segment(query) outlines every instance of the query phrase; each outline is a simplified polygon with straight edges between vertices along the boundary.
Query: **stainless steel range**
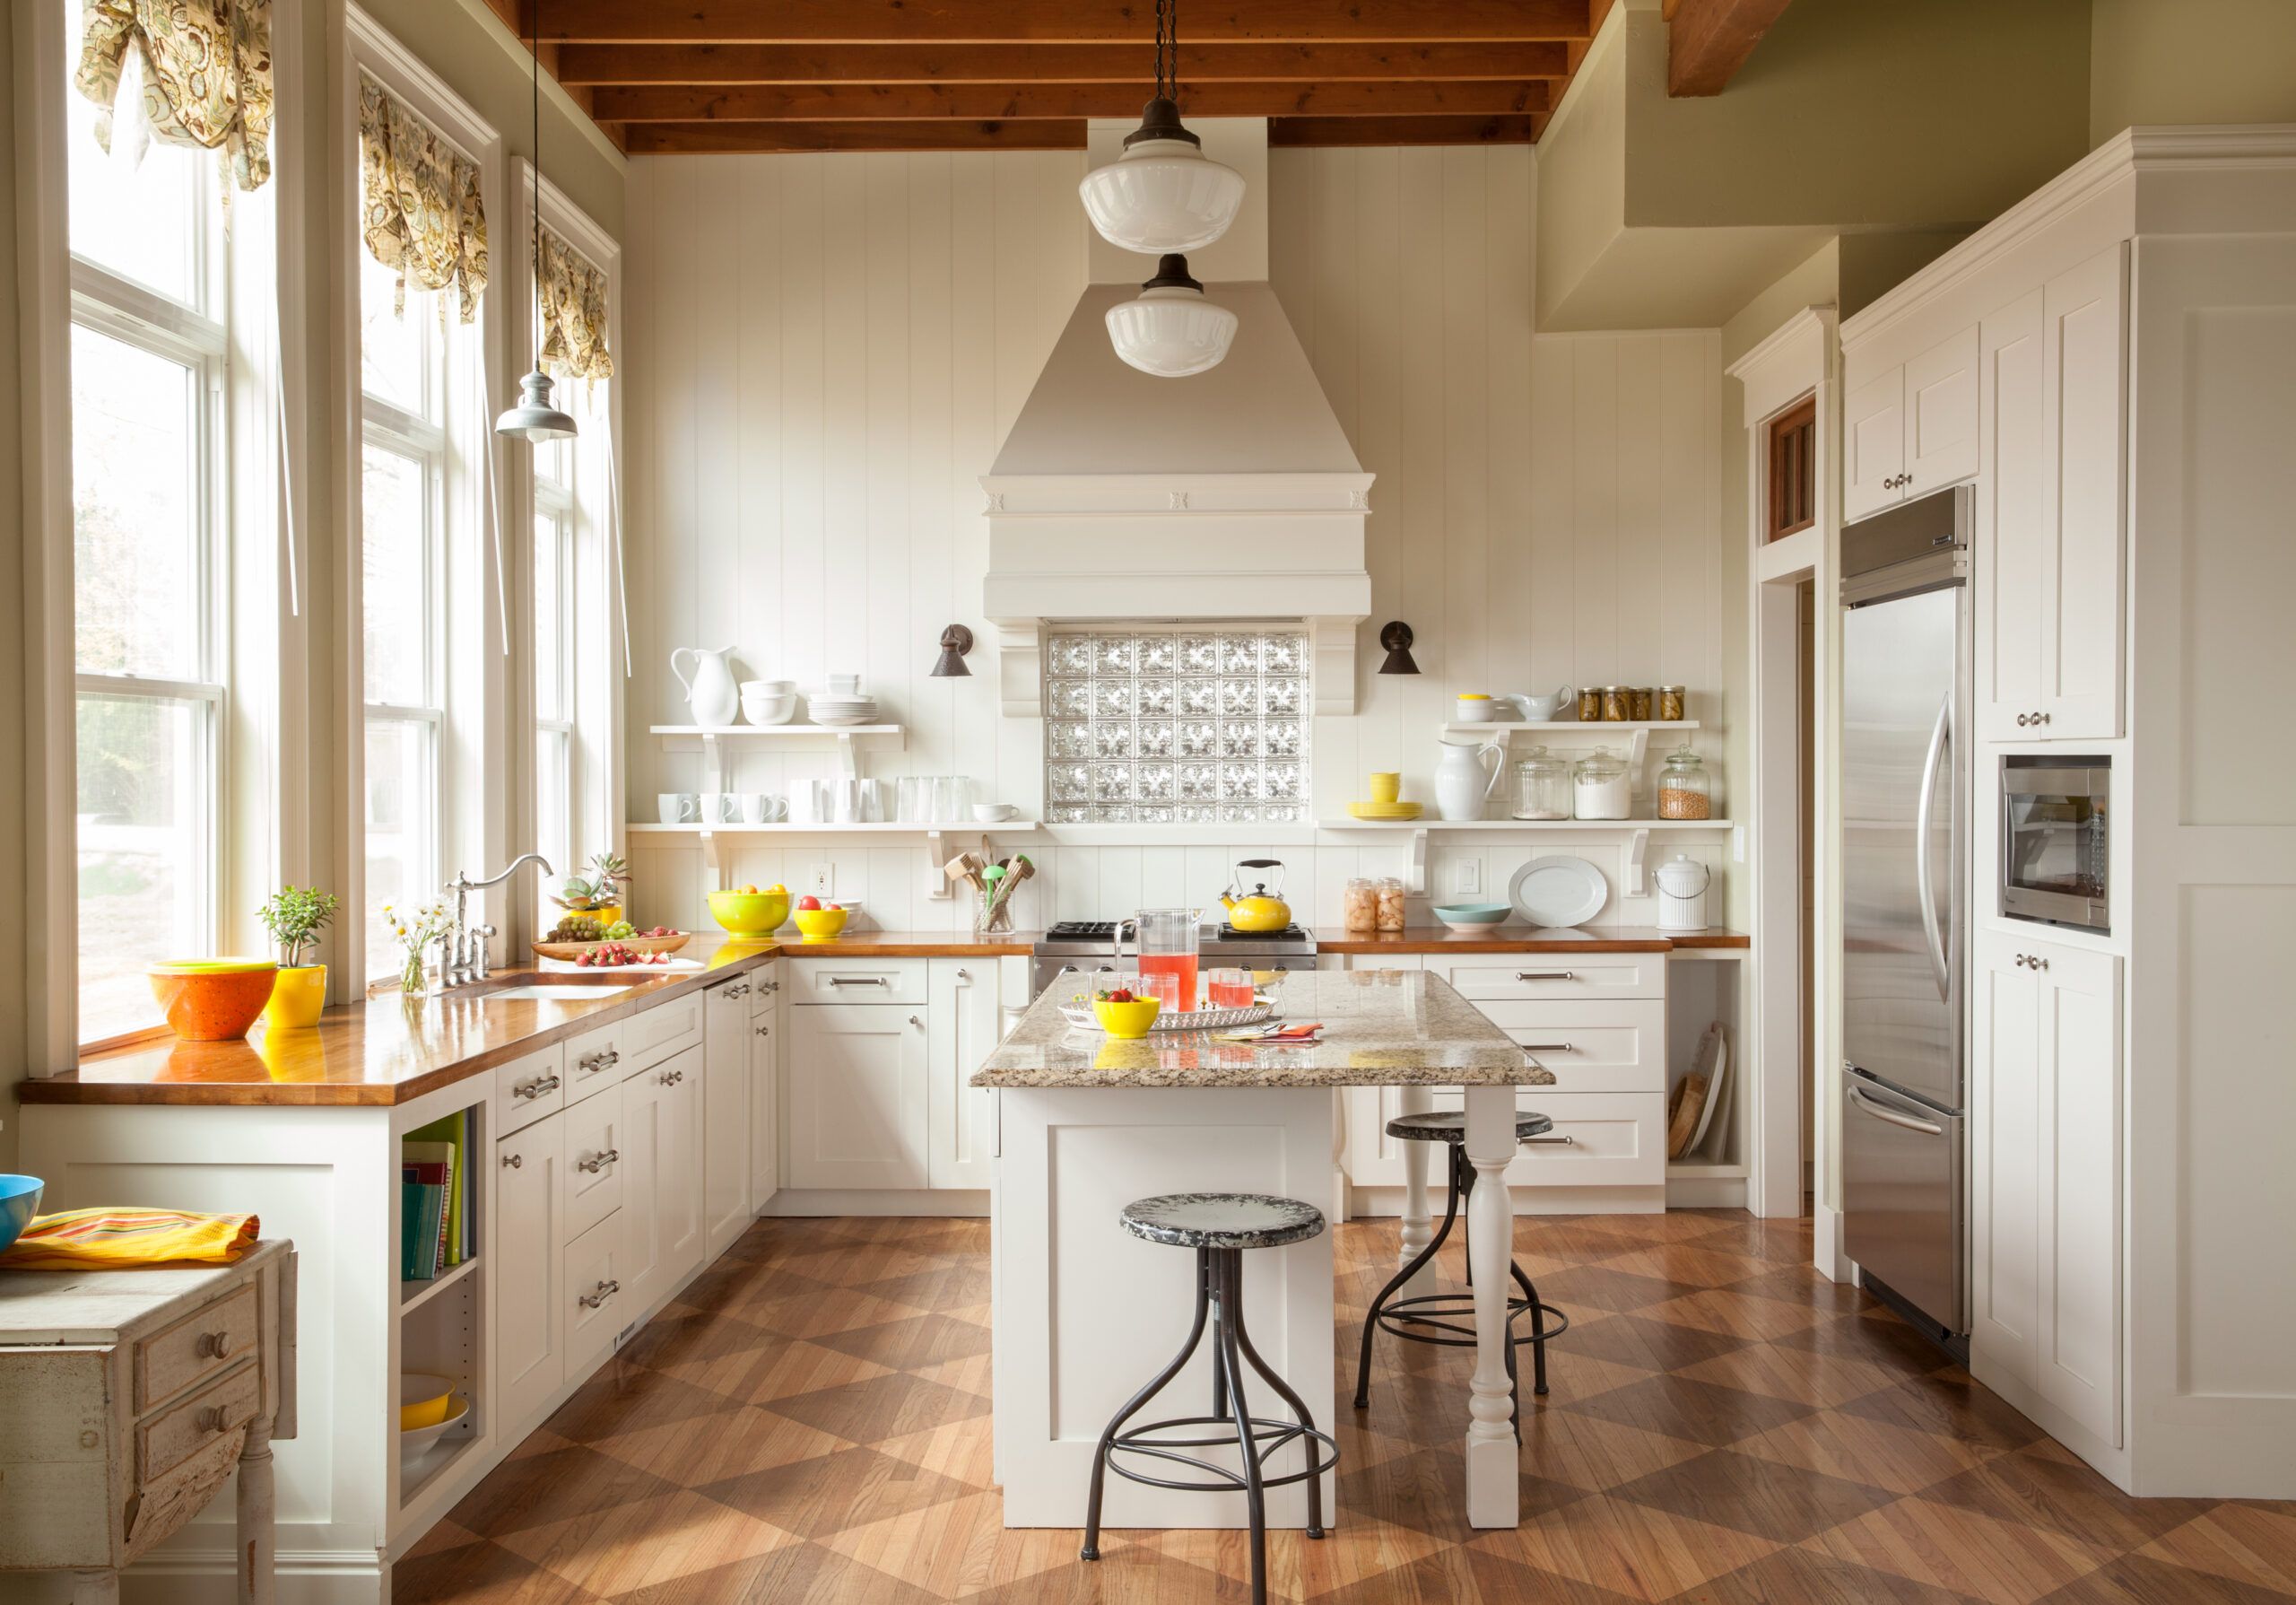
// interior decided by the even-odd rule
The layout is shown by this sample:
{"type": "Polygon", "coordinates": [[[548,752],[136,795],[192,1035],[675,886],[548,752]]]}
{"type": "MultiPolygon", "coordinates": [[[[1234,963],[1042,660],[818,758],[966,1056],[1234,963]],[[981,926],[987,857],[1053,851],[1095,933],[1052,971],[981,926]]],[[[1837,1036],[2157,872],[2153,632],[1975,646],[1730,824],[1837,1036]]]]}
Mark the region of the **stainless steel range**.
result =
{"type": "MultiPolygon", "coordinates": [[[[1064,972],[1085,973],[1105,967],[1123,968],[1125,956],[1118,942],[1118,920],[1071,920],[1054,923],[1032,946],[1031,994],[1039,994],[1064,972]]],[[[1313,934],[1295,924],[1276,931],[1242,932],[1223,924],[1199,927],[1198,953],[1205,966],[1231,964],[1264,970],[1313,970],[1317,948],[1313,934]]]]}

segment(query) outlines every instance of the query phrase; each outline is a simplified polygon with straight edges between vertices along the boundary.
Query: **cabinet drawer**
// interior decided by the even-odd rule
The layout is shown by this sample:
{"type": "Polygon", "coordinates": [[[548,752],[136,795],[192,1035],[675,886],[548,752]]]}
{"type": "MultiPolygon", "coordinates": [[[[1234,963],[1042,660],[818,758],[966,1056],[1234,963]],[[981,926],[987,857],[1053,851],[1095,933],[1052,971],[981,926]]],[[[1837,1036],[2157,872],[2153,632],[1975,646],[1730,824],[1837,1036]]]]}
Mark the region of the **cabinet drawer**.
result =
{"type": "MultiPolygon", "coordinates": [[[[1551,1132],[1523,1145],[1505,1173],[1509,1185],[1541,1186],[1663,1185],[1665,1179],[1665,1095],[1661,1093],[1572,1093],[1549,1088],[1526,1088],[1518,1092],[1518,1109],[1544,1113],[1552,1121],[1551,1132]]],[[[1433,1095],[1437,1109],[1463,1108],[1464,1095],[1456,1089],[1442,1089],[1433,1095]]]]}
{"type": "Polygon", "coordinates": [[[874,1004],[883,1003],[922,1004],[926,1001],[928,963],[926,959],[900,959],[872,962],[847,963],[826,960],[799,960],[792,967],[792,1001],[801,1004],[846,1003],[874,1004]]]}
{"type": "Polygon", "coordinates": [[[564,1044],[557,1044],[496,1067],[492,1082],[493,1131],[498,1137],[517,1130],[561,1108],[566,1101],[564,1044]]]}
{"type": "Polygon", "coordinates": [[[563,1252],[561,1290],[563,1327],[566,1336],[565,1376],[583,1377],[612,1347],[614,1334],[624,1324],[631,1307],[622,1290],[628,1263],[621,1221],[608,1218],[569,1243],[563,1252]]]}
{"type": "Polygon", "coordinates": [[[703,1039],[704,995],[699,990],[655,1005],[620,1023],[620,1074],[627,1078],[690,1048],[700,1046],[703,1039]]]}
{"type": "Polygon", "coordinates": [[[1666,1085],[1665,1053],[1666,1007],[1663,1002],[1605,1000],[1544,1002],[1494,1000],[1480,1004],[1483,1012],[1556,1077],[1556,1092],[1665,1092],[1666,1085]]]}
{"type": "Polygon", "coordinates": [[[1462,995],[1474,1001],[1526,999],[1664,999],[1666,955],[1663,953],[1574,953],[1551,955],[1520,955],[1453,960],[1440,972],[1437,961],[1427,967],[1442,973],[1462,995]]]}
{"type": "Polygon", "coordinates": [[[624,1032],[631,1021],[623,1020],[564,1040],[562,1103],[570,1106],[620,1082],[625,1060],[624,1032]]]}
{"type": "Polygon", "coordinates": [[[255,1348],[258,1333],[257,1290],[251,1282],[135,1344],[133,1358],[135,1407],[140,1412],[172,1396],[196,1381],[227,1367],[255,1348]]]}
{"type": "Polygon", "coordinates": [[[619,1208],[622,1200],[622,1158],[619,1145],[625,1136],[622,1119],[623,1094],[618,1082],[567,1111],[562,1133],[561,1173],[565,1178],[564,1229],[569,1238],[579,1235],[619,1208]]]}
{"type": "Polygon", "coordinates": [[[138,1428],[139,1480],[149,1483],[210,1444],[256,1418],[260,1410],[263,1389],[261,1371],[254,1363],[246,1363],[174,1406],[142,1423],[138,1428]]]}

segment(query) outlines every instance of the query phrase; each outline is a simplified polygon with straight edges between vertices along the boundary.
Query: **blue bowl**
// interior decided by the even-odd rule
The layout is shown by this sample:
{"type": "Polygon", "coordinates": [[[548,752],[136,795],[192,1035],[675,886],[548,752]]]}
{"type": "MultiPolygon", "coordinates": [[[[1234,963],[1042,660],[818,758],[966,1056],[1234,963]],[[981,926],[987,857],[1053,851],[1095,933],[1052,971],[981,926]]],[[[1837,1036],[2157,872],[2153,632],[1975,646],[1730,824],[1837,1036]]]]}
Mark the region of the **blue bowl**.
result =
{"type": "Polygon", "coordinates": [[[44,1184],[41,1179],[23,1174],[0,1173],[0,1252],[11,1246],[39,1212],[44,1184]]]}
{"type": "Polygon", "coordinates": [[[1470,904],[1434,906],[1432,912],[1442,923],[1454,929],[1474,929],[1501,925],[1513,911],[1508,903],[1474,903],[1470,904]]]}

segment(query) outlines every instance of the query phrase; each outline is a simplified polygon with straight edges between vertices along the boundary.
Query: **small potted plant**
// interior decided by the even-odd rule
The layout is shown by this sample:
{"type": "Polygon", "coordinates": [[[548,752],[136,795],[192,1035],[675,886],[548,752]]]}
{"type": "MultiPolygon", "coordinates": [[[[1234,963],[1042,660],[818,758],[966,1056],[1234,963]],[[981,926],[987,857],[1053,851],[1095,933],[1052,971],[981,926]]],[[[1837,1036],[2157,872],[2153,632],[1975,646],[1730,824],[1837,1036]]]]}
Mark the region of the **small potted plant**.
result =
{"type": "Polygon", "coordinates": [[[309,1027],[317,1025],[326,999],[326,966],[314,958],[318,933],[331,922],[339,906],[339,897],[330,893],[288,885],[276,892],[257,910],[257,916],[280,950],[278,980],[264,1014],[268,1025],[274,1028],[309,1027]]]}
{"type": "Polygon", "coordinates": [[[608,851],[594,853],[584,873],[569,877],[552,900],[559,908],[596,919],[602,931],[621,922],[624,917],[625,888],[632,879],[623,857],[608,851]]]}

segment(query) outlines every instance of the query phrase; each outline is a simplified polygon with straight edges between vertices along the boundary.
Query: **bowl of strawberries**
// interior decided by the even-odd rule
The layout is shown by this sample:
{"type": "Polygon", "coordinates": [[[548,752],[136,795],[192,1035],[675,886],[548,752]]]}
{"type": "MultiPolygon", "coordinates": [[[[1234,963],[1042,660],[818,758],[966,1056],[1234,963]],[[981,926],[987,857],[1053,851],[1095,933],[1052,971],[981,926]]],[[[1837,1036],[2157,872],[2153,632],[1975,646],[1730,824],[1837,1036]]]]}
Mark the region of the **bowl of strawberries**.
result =
{"type": "Polygon", "coordinates": [[[1092,997],[1094,1013],[1103,1031],[1112,1039],[1135,1040],[1147,1036],[1161,1008],[1161,1000],[1156,995],[1134,990],[1129,985],[1118,984],[1096,990],[1092,997]]]}

